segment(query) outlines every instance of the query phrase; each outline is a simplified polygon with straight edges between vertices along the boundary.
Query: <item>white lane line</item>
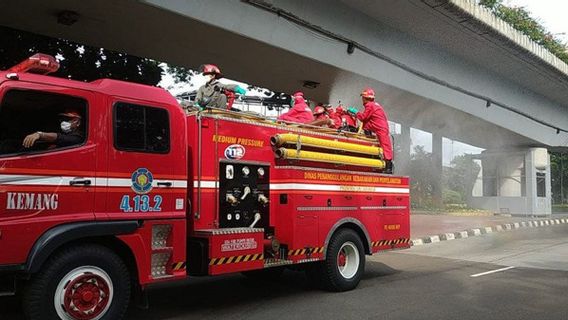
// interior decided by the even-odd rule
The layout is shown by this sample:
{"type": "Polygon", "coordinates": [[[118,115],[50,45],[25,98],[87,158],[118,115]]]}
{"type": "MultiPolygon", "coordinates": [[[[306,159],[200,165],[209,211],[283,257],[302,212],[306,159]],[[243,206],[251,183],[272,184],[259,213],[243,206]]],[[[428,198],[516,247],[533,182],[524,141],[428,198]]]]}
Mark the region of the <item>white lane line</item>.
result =
{"type": "Polygon", "coordinates": [[[469,277],[478,277],[486,275],[491,274],[508,270],[515,268],[514,266],[509,266],[511,267],[507,267],[490,271],[485,272],[472,275],[469,277]]]}

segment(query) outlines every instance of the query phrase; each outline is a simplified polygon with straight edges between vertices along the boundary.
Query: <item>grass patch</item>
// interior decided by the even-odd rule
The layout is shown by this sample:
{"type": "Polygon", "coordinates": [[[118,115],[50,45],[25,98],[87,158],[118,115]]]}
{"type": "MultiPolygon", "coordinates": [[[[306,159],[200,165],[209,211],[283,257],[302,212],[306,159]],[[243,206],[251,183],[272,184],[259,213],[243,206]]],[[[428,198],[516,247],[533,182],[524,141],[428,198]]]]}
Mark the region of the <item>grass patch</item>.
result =
{"type": "Polygon", "coordinates": [[[552,207],[552,212],[568,212],[568,204],[553,204],[552,207]]]}
{"type": "Polygon", "coordinates": [[[447,206],[444,208],[434,208],[414,207],[410,209],[412,214],[437,215],[463,216],[493,216],[494,214],[493,212],[483,209],[478,209],[470,208],[459,206],[447,206]]]}

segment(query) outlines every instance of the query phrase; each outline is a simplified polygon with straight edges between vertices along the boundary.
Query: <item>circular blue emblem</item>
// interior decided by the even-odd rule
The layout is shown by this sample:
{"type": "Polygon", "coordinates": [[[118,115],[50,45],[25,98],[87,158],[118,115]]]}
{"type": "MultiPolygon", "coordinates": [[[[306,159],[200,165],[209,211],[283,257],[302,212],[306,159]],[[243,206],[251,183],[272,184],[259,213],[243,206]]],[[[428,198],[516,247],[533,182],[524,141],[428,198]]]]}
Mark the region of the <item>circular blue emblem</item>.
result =
{"type": "Polygon", "coordinates": [[[132,174],[131,178],[132,184],[131,188],[138,194],[145,194],[149,193],[152,189],[153,175],[148,169],[144,168],[139,168],[132,174]]]}

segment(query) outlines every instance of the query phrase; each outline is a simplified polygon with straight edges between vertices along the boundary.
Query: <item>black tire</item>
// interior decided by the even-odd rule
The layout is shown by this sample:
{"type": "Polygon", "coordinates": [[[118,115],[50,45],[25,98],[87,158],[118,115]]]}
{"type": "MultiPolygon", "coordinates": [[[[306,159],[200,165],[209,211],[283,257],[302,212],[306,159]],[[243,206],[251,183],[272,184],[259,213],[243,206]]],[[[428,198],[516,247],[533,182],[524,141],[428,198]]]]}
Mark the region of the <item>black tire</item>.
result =
{"type": "Polygon", "coordinates": [[[258,270],[246,271],[242,272],[243,275],[253,280],[266,281],[276,280],[280,278],[282,275],[285,269],[285,267],[272,267],[270,268],[262,269],[258,270]]]}
{"type": "MultiPolygon", "coordinates": [[[[51,256],[38,273],[33,275],[24,292],[23,300],[24,312],[29,320],[41,320],[61,319],[56,308],[55,297],[62,294],[66,297],[72,296],[68,284],[74,283],[78,284],[74,291],[82,299],[76,298],[72,301],[87,301],[85,307],[90,307],[90,301],[96,300],[100,301],[107,300],[106,304],[100,302],[94,304],[103,310],[98,312],[101,320],[122,319],[127,309],[131,294],[131,283],[129,271],[120,257],[108,248],[99,245],[85,244],[64,249],[51,256]],[[106,279],[110,279],[111,283],[105,287],[106,279]],[[93,298],[93,291],[100,300],[93,298]],[[87,294],[88,298],[78,292],[87,294]],[[100,294],[106,291],[110,294],[100,294]],[[104,300],[105,296],[111,298],[104,300]]],[[[65,308],[62,303],[59,312],[66,312],[72,308],[65,308]]],[[[72,312],[64,315],[70,319],[74,319],[72,312]]]]}
{"type": "Polygon", "coordinates": [[[331,239],[327,248],[326,256],[326,260],[319,265],[320,271],[317,278],[313,280],[318,282],[318,284],[326,290],[338,292],[351,290],[357,287],[364,273],[365,265],[365,253],[362,241],[358,234],[354,231],[350,229],[339,229],[331,239]],[[344,266],[339,266],[339,253],[341,249],[348,252],[348,256],[353,255],[350,262],[348,259],[344,266]]]}

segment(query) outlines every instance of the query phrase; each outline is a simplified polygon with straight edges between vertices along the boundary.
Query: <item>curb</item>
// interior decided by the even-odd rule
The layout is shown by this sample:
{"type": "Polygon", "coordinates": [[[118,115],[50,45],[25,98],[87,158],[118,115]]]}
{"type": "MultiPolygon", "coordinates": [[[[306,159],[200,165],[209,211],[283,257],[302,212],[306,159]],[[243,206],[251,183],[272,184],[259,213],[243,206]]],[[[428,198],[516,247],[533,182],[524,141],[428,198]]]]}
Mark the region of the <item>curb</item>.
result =
{"type": "Polygon", "coordinates": [[[517,222],[502,224],[490,227],[474,228],[452,233],[446,233],[411,239],[411,245],[416,246],[435,243],[442,241],[448,241],[452,240],[478,236],[491,233],[516,230],[526,228],[533,228],[564,224],[568,224],[568,218],[563,218],[559,219],[536,220],[517,222]]]}

